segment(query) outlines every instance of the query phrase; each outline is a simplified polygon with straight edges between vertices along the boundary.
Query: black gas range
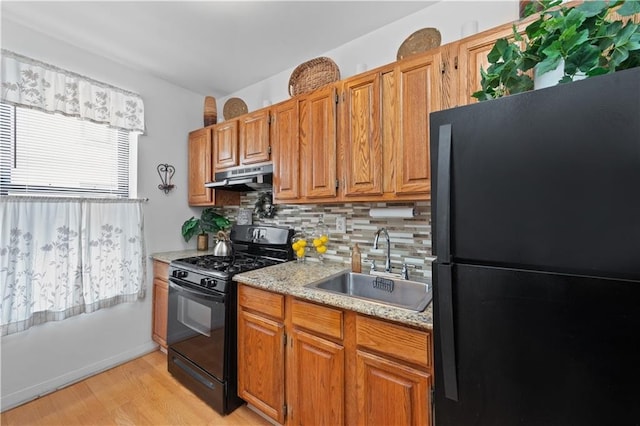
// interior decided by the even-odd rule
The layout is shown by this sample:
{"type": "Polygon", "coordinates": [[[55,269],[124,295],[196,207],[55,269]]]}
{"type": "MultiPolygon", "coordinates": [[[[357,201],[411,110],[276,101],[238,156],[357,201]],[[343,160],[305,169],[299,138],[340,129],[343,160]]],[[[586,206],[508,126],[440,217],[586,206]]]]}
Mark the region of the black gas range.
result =
{"type": "Polygon", "coordinates": [[[294,230],[287,228],[259,225],[237,225],[232,228],[230,236],[234,250],[232,256],[222,258],[207,254],[174,260],[169,267],[168,343],[168,369],[174,377],[221,414],[228,414],[243,402],[237,395],[237,318],[237,288],[232,276],[236,274],[285,262],[294,259],[291,243],[294,230]]]}
{"type": "Polygon", "coordinates": [[[233,255],[228,257],[220,257],[209,254],[178,259],[171,262],[169,272],[170,276],[183,279],[196,286],[201,285],[205,288],[225,292],[224,283],[230,281],[235,274],[281,263],[295,259],[291,245],[291,240],[293,236],[293,229],[280,227],[257,225],[235,225],[231,230],[230,237],[233,248],[233,255]]]}

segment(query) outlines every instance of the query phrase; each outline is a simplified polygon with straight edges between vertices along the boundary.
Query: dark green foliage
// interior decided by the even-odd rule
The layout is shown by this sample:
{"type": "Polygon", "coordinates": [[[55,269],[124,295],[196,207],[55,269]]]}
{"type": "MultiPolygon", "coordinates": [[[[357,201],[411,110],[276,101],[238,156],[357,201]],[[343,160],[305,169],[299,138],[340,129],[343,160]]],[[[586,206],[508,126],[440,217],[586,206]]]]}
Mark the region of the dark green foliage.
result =
{"type": "Polygon", "coordinates": [[[210,233],[214,233],[229,227],[230,221],[224,217],[214,212],[212,208],[207,208],[203,210],[199,219],[192,217],[183,223],[181,230],[182,235],[187,243],[195,234],[210,233]]]}
{"type": "Polygon", "coordinates": [[[625,23],[608,17],[612,9],[617,9],[617,13],[622,16],[629,16],[640,12],[640,1],[587,1],[575,7],[562,6],[560,0],[547,0],[533,3],[525,10],[529,12],[541,7],[539,18],[527,26],[523,49],[516,43],[524,40],[514,30],[514,41],[504,39],[498,40],[488,57],[490,64],[486,71],[481,69],[481,79],[482,90],[471,95],[480,100],[484,100],[532,89],[533,86],[523,74],[535,67],[538,76],[555,69],[564,61],[564,75],[559,83],[572,82],[577,75],[591,77],[639,66],[640,62],[640,25],[634,23],[630,20],[625,23]]]}

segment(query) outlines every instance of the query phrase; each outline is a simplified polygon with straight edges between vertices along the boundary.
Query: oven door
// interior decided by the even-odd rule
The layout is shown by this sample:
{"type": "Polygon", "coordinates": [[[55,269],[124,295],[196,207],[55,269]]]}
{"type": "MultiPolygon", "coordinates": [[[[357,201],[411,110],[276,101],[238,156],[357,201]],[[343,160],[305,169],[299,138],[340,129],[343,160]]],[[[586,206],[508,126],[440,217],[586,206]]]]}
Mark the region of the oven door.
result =
{"type": "Polygon", "coordinates": [[[225,361],[225,315],[227,308],[225,295],[221,293],[213,294],[201,291],[187,283],[175,278],[170,278],[169,287],[169,299],[167,333],[168,347],[196,366],[223,382],[227,378],[224,369],[225,361]]]}

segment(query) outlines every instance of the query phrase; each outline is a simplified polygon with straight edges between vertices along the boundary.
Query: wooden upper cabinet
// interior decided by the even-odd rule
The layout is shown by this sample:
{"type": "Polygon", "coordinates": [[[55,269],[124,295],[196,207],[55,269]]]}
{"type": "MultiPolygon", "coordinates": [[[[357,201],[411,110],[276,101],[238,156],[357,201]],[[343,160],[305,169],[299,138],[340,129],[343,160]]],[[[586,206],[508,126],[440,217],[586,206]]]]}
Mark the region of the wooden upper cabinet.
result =
{"type": "Polygon", "coordinates": [[[213,151],[214,173],[238,166],[262,163],[269,161],[271,153],[270,144],[270,118],[269,109],[262,109],[221,123],[213,127],[213,151]]]}
{"type": "Polygon", "coordinates": [[[459,70],[458,43],[454,42],[441,47],[434,54],[434,62],[438,65],[440,70],[439,83],[439,98],[440,102],[439,109],[443,110],[456,107],[459,101],[459,77],[458,79],[459,70]]]}
{"type": "Polygon", "coordinates": [[[376,72],[344,81],[342,92],[343,100],[340,123],[342,130],[341,138],[344,155],[343,165],[345,178],[343,193],[346,197],[369,194],[378,195],[383,194],[383,160],[381,134],[381,126],[382,122],[381,113],[381,76],[380,72],[376,72]]]}
{"type": "Polygon", "coordinates": [[[299,125],[298,100],[294,98],[289,101],[272,106],[271,139],[274,171],[273,180],[273,194],[275,202],[296,201],[300,196],[300,166],[299,143],[299,125]]]}
{"type": "Polygon", "coordinates": [[[302,179],[302,196],[308,199],[315,199],[330,198],[334,200],[337,195],[337,165],[336,161],[337,151],[336,127],[337,123],[336,116],[337,92],[333,85],[306,95],[300,101],[300,162],[302,179]]]}
{"type": "Polygon", "coordinates": [[[211,166],[212,150],[211,127],[206,127],[189,133],[188,148],[188,173],[189,177],[188,184],[188,201],[189,205],[208,205],[213,202],[213,190],[204,186],[205,183],[212,181],[213,175],[211,166]]]}
{"type": "Polygon", "coordinates": [[[397,135],[395,139],[395,194],[428,194],[430,190],[429,128],[429,113],[440,109],[440,98],[439,79],[440,69],[436,59],[437,55],[419,56],[412,60],[400,61],[395,71],[398,101],[396,127],[397,135]]]}
{"type": "Polygon", "coordinates": [[[211,206],[240,205],[240,193],[236,192],[221,190],[215,190],[204,187],[205,183],[213,181],[212,158],[212,133],[215,126],[209,126],[189,133],[188,148],[188,203],[192,206],[211,206]]]}
{"type": "Polygon", "coordinates": [[[238,120],[235,119],[226,121],[213,127],[213,146],[214,144],[213,156],[214,172],[226,169],[235,166],[239,165],[238,146],[238,120]]]}
{"type": "MultiPolygon", "coordinates": [[[[489,65],[487,58],[496,41],[501,38],[513,38],[513,25],[509,23],[481,33],[462,39],[458,44],[458,105],[465,105],[477,102],[477,100],[470,95],[481,89],[481,81],[480,68],[487,69],[489,65]]],[[[529,20],[518,23],[518,33],[523,34],[529,20]]]]}
{"type": "Polygon", "coordinates": [[[242,116],[238,119],[239,123],[239,165],[247,165],[266,162],[270,160],[270,136],[269,132],[270,122],[270,110],[267,108],[248,114],[242,116]]]}

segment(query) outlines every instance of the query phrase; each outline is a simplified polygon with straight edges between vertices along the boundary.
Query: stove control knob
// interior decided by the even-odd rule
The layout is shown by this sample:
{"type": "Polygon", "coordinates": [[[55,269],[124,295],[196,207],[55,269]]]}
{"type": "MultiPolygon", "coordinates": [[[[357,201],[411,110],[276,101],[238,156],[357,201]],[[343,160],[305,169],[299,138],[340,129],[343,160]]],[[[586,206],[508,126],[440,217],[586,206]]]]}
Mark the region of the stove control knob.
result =
{"type": "Polygon", "coordinates": [[[174,278],[185,278],[188,276],[188,272],[183,270],[174,270],[172,274],[174,278]]]}
{"type": "Polygon", "coordinates": [[[201,286],[205,287],[210,289],[211,288],[215,287],[217,283],[216,283],[215,279],[211,278],[202,278],[200,282],[201,286]]]}

